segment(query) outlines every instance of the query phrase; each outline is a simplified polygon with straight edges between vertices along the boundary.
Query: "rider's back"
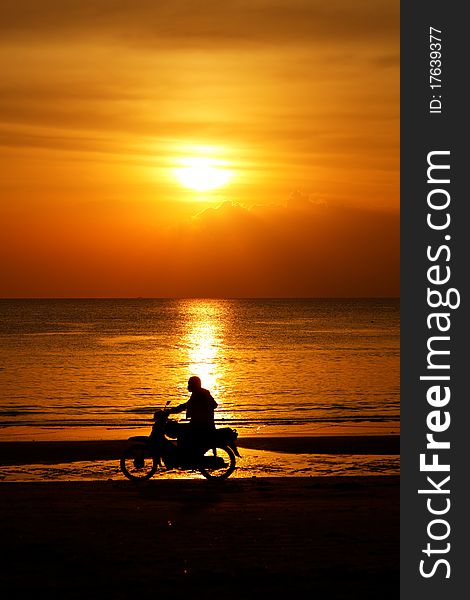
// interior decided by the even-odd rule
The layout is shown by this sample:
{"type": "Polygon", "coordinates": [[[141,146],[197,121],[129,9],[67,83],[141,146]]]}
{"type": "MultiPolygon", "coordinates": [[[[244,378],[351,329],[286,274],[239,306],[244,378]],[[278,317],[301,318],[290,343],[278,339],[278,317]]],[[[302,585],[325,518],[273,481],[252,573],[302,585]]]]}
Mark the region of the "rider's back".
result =
{"type": "Polygon", "coordinates": [[[218,407],[216,402],[208,390],[202,388],[192,392],[191,396],[188,401],[186,407],[186,417],[190,420],[191,428],[200,429],[215,429],[214,418],[214,410],[218,407]]]}

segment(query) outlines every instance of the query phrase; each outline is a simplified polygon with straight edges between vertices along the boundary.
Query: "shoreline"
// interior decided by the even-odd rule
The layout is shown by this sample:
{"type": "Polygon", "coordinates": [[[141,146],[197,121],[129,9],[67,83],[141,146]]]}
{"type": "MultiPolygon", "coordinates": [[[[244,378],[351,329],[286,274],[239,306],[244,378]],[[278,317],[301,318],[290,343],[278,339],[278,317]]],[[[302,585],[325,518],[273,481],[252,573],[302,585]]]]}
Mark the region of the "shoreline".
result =
{"type": "MultiPolygon", "coordinates": [[[[399,455],[400,449],[400,435],[326,435],[322,436],[242,437],[238,439],[238,447],[242,450],[243,448],[283,453],[302,454],[393,455],[399,455]]],[[[83,461],[106,460],[114,460],[118,458],[125,447],[130,443],[126,440],[66,440],[62,441],[8,441],[0,442],[0,465],[53,464],[83,461]]]]}

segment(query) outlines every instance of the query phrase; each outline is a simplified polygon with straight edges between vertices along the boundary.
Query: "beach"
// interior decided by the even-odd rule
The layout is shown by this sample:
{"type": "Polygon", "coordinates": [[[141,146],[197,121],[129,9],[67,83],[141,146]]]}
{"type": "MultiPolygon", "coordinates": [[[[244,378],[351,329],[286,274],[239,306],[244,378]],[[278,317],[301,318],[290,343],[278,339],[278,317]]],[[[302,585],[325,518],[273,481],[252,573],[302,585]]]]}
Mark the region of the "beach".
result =
{"type": "MultiPolygon", "coordinates": [[[[355,477],[254,477],[215,482],[198,479],[151,480],[141,484],[120,480],[43,482],[2,482],[0,495],[2,540],[7,552],[3,564],[2,588],[8,598],[25,598],[38,593],[51,598],[129,598],[139,594],[160,596],[204,598],[219,594],[226,598],[279,597],[305,592],[311,595],[327,594],[329,598],[397,598],[399,581],[399,476],[380,476],[355,477]]],[[[83,459],[84,444],[73,442],[42,442],[42,460],[83,459]]],[[[9,454],[5,443],[0,446],[1,462],[32,459],[25,444],[9,443],[9,454]]],[[[299,440],[284,441],[284,450],[332,448],[333,440],[299,440]]],[[[114,456],[119,447],[106,441],[91,443],[88,457],[103,456],[103,450],[114,456]]],[[[355,447],[365,450],[364,444],[381,445],[385,449],[394,440],[358,440],[355,447]]],[[[354,440],[336,440],[337,449],[349,450],[354,450],[354,440]]],[[[283,444],[280,439],[263,442],[279,449],[283,444]]]]}
{"type": "MultiPolygon", "coordinates": [[[[353,454],[357,455],[368,454],[377,455],[392,454],[399,454],[399,435],[333,435],[331,436],[305,436],[243,437],[237,441],[239,448],[247,448],[269,451],[298,454],[353,454]]],[[[78,461],[111,460],[118,459],[121,453],[128,443],[127,440],[116,439],[114,440],[81,440],[51,441],[0,441],[0,465],[47,464],[63,463],[78,461]]]]}

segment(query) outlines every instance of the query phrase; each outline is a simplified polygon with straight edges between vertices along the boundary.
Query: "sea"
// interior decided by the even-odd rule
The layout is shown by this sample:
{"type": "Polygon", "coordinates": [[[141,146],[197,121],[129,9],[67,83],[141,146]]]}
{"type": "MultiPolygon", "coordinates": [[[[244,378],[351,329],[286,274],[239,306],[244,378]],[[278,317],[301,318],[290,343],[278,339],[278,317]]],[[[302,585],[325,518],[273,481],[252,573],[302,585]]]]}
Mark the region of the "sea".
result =
{"type": "MultiPolygon", "coordinates": [[[[150,433],[154,411],[167,405],[176,406],[188,399],[187,382],[190,375],[198,375],[217,401],[216,425],[235,427],[240,437],[399,434],[399,301],[395,299],[134,299],[0,299],[0,441],[57,441],[122,439],[150,433]]],[[[233,477],[341,475],[386,475],[399,473],[399,456],[286,454],[244,448],[233,477]]],[[[29,481],[107,479],[123,478],[116,461],[95,461],[48,465],[36,464],[1,467],[0,480],[29,481]]],[[[169,471],[159,477],[192,477],[191,473],[169,471]]]]}
{"type": "Polygon", "coordinates": [[[216,425],[236,427],[240,436],[269,436],[392,433],[399,432],[399,301],[395,299],[136,299],[0,299],[0,440],[122,439],[129,434],[145,434],[150,428],[154,411],[168,404],[175,406],[188,400],[187,377],[197,374],[218,403],[216,425]]]}

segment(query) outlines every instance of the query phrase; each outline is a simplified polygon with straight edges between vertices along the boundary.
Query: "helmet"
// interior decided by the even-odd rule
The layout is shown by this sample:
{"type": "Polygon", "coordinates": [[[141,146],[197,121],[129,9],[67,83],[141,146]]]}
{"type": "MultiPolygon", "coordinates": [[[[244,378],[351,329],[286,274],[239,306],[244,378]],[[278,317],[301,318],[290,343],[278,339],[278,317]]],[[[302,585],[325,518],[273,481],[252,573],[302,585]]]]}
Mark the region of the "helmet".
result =
{"type": "Polygon", "coordinates": [[[202,385],[201,380],[198,376],[191,376],[188,381],[188,390],[191,391],[201,389],[202,385]]]}

